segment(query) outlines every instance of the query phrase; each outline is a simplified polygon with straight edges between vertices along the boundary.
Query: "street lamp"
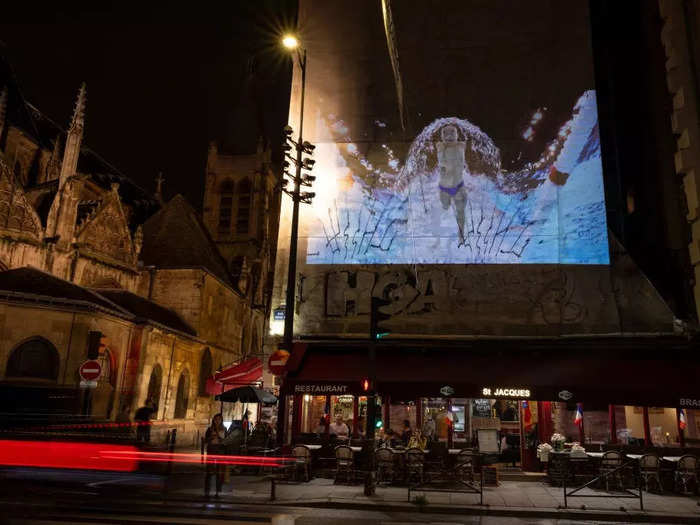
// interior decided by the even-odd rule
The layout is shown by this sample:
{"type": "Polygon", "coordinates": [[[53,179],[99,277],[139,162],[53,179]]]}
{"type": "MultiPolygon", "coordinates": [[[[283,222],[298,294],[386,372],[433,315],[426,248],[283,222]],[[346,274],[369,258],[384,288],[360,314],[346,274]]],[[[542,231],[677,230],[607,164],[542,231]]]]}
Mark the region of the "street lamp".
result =
{"type": "MultiPolygon", "coordinates": [[[[285,170],[284,174],[293,181],[293,190],[287,190],[285,182],[282,183],[282,190],[292,198],[293,208],[291,227],[287,287],[286,294],[283,345],[286,350],[291,352],[292,348],[295,298],[297,253],[299,218],[299,203],[301,202],[309,204],[315,195],[313,192],[300,192],[302,185],[309,187],[316,178],[301,170],[311,171],[315,161],[309,158],[303,158],[303,154],[312,155],[315,145],[303,140],[303,127],[305,92],[306,64],[306,51],[300,44],[298,39],[293,35],[285,35],[282,39],[282,45],[291,52],[296,51],[297,59],[301,72],[301,94],[298,136],[296,141],[292,139],[293,129],[289,126],[285,126],[284,131],[285,143],[283,147],[285,157],[295,165],[295,171],[294,175],[285,170]],[[295,158],[290,154],[293,148],[297,151],[295,158]]],[[[289,163],[285,161],[286,167],[290,167],[289,163]]]]}

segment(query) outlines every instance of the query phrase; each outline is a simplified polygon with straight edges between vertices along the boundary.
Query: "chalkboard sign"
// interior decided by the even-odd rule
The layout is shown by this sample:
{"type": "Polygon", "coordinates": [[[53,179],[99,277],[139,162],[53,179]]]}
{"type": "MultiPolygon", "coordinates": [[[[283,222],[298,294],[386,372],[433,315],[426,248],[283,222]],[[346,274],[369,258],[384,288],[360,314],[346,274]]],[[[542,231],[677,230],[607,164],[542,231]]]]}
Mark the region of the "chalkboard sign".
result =
{"type": "Polygon", "coordinates": [[[491,405],[490,400],[486,399],[474,399],[473,406],[473,416],[478,417],[483,417],[487,418],[491,417],[491,405]]]}

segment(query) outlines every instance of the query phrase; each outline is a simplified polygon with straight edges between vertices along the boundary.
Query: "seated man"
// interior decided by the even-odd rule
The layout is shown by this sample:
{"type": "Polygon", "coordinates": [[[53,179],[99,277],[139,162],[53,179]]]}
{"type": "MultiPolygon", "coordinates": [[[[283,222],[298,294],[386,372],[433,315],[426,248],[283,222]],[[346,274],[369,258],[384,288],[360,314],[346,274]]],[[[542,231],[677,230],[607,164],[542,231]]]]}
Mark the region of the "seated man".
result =
{"type": "Polygon", "coordinates": [[[343,418],[341,414],[336,415],[335,422],[330,424],[329,429],[330,434],[335,436],[339,439],[347,440],[349,437],[349,429],[347,425],[343,422],[343,418]]]}

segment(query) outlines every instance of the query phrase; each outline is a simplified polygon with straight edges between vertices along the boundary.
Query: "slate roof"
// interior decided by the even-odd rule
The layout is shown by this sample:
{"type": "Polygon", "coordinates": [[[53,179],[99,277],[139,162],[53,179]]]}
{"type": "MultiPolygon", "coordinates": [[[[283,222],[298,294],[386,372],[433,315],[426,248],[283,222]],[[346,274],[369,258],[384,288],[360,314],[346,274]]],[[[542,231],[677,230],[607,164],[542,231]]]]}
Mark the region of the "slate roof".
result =
{"type": "Polygon", "coordinates": [[[125,290],[92,290],[31,267],[23,267],[0,272],[0,297],[58,304],[70,304],[90,308],[97,308],[127,318],[136,323],[154,322],[176,331],[193,336],[197,335],[196,331],[174,311],[125,290]]]}
{"type": "Polygon", "coordinates": [[[144,241],[140,257],[146,265],[151,265],[166,269],[189,268],[204,268],[233,288],[232,282],[224,260],[193,207],[187,202],[183,196],[178,194],[159,211],[144,223],[143,227],[144,241]]]}
{"type": "Polygon", "coordinates": [[[114,312],[121,316],[128,315],[126,311],[107,299],[86,288],[31,267],[23,267],[0,272],[0,296],[17,296],[21,295],[38,300],[44,300],[54,302],[79,303],[86,306],[91,305],[114,312]]]}
{"type": "Polygon", "coordinates": [[[194,336],[197,335],[196,331],[174,311],[157,304],[149,300],[125,290],[115,289],[108,290],[98,290],[95,292],[108,299],[136,316],[138,320],[147,320],[154,321],[169,328],[194,336]]]}

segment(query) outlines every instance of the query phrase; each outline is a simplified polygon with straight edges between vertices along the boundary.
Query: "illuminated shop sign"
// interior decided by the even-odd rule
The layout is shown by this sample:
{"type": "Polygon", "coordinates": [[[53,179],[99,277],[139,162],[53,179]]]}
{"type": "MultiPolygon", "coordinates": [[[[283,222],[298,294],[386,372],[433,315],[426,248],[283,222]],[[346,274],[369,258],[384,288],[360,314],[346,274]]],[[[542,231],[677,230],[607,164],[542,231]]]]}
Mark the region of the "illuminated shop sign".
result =
{"type": "Polygon", "coordinates": [[[509,397],[522,399],[523,398],[529,398],[532,392],[528,389],[505,387],[484,387],[482,390],[482,395],[486,397],[509,397]]]}
{"type": "Polygon", "coordinates": [[[700,408],[700,400],[698,399],[681,398],[680,401],[680,406],[683,407],[695,407],[700,408]]]}
{"type": "Polygon", "coordinates": [[[345,394],[348,390],[348,385],[332,384],[299,384],[295,386],[295,392],[298,393],[323,394],[345,394]]]}

